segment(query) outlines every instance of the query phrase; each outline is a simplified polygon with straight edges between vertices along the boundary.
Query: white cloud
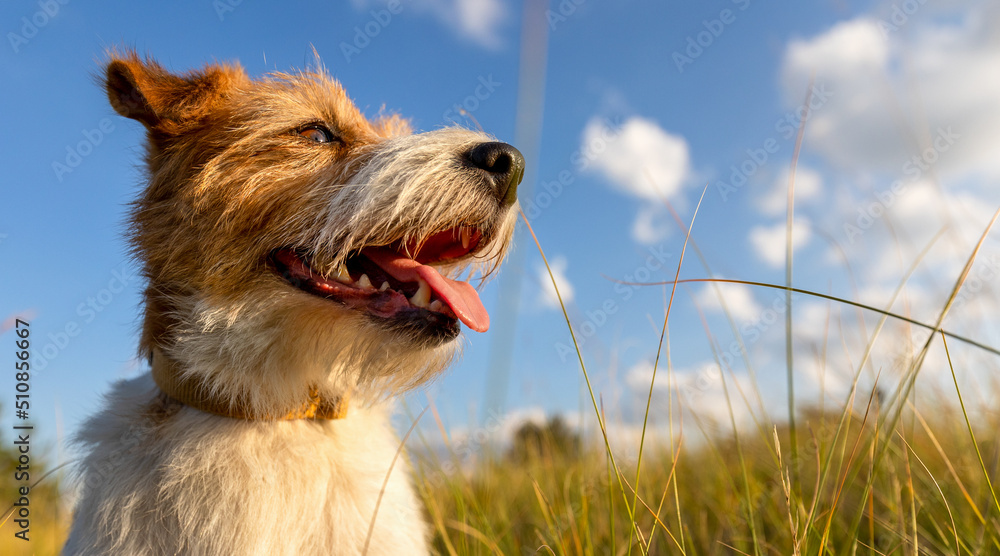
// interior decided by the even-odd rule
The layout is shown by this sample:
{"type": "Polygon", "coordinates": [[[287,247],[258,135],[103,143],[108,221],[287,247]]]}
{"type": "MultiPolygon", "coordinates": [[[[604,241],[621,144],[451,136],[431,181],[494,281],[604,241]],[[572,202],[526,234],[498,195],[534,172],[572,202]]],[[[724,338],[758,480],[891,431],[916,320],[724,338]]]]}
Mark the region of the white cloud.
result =
{"type": "MultiPolygon", "coordinates": [[[[711,422],[730,424],[730,407],[738,428],[751,424],[751,414],[738,393],[732,376],[726,376],[729,393],[728,402],[719,366],[712,362],[704,362],[697,366],[695,370],[683,370],[675,369],[670,374],[665,364],[661,364],[657,369],[653,391],[657,398],[654,402],[657,409],[665,411],[667,406],[665,396],[675,396],[675,411],[679,407],[711,422]]],[[[653,377],[653,363],[649,361],[642,361],[630,368],[625,377],[626,383],[635,396],[640,399],[644,407],[653,377]]],[[[737,374],[740,389],[748,393],[752,391],[752,386],[748,378],[737,374]]]]}
{"type": "MultiPolygon", "coordinates": [[[[786,254],[786,224],[782,222],[771,226],[755,226],[750,230],[749,237],[751,245],[759,256],[770,266],[778,268],[784,266],[786,254]]],[[[792,244],[793,252],[806,245],[812,237],[811,223],[806,217],[796,217],[793,222],[792,244]]]]}
{"type": "MultiPolygon", "coordinates": [[[[409,10],[420,13],[427,13],[454,30],[461,38],[491,49],[499,48],[504,42],[501,35],[501,29],[510,18],[508,7],[502,0],[404,0],[401,4],[403,13],[409,10]]],[[[379,0],[351,0],[357,10],[363,10],[381,6],[385,3],[379,0]]]]}
{"type": "MultiPolygon", "coordinates": [[[[794,192],[796,205],[814,200],[823,193],[823,179],[820,173],[813,169],[799,165],[795,174],[794,192]]],[[[774,216],[787,213],[788,171],[785,171],[766,193],[757,199],[757,206],[765,215],[774,216]]]]}
{"type": "Polygon", "coordinates": [[[691,173],[688,143],[683,137],[669,133],[653,121],[640,117],[631,117],[624,122],[619,129],[612,128],[599,118],[592,118],[584,128],[581,149],[584,154],[592,157],[588,167],[600,173],[621,191],[641,199],[658,203],[675,195],[689,178],[691,173]]]}
{"type": "Polygon", "coordinates": [[[666,211],[658,204],[654,205],[648,204],[642,206],[639,211],[633,224],[632,231],[632,236],[635,241],[646,244],[654,244],[663,241],[668,235],[670,231],[670,225],[666,211]]]}
{"type": "Polygon", "coordinates": [[[540,305],[547,308],[560,308],[559,298],[553,285],[552,278],[554,278],[558,287],[559,294],[565,304],[569,304],[574,298],[574,289],[565,274],[568,263],[565,257],[557,256],[549,260],[549,267],[553,276],[549,277],[549,273],[543,265],[538,268],[538,277],[541,286],[539,298],[540,305]]]}
{"type": "Polygon", "coordinates": [[[814,71],[822,71],[824,75],[835,77],[853,77],[859,74],[874,75],[884,70],[889,57],[888,46],[875,20],[864,18],[839,23],[823,34],[808,40],[794,40],[788,45],[785,56],[785,68],[786,86],[800,86],[799,77],[814,71]]]}
{"type": "Polygon", "coordinates": [[[724,307],[737,323],[752,321],[758,318],[763,309],[756,301],[749,286],[743,284],[718,283],[704,285],[695,297],[696,304],[707,310],[723,311],[724,307]]]}
{"type": "Polygon", "coordinates": [[[945,180],[952,178],[1000,178],[1000,84],[1000,41],[995,38],[1000,30],[1000,10],[987,8],[985,3],[958,2],[949,13],[925,7],[910,17],[904,28],[894,31],[870,17],[843,22],[814,37],[790,42],[785,52],[782,73],[786,96],[792,105],[800,102],[810,75],[814,72],[817,84],[832,92],[829,100],[815,109],[807,126],[807,145],[838,166],[857,172],[887,172],[896,178],[903,177],[905,162],[933,147],[936,136],[950,129],[960,138],[944,152],[929,152],[935,157],[934,172],[945,180]]]}
{"type": "Polygon", "coordinates": [[[671,134],[652,121],[635,115],[616,128],[597,118],[591,119],[585,127],[581,139],[581,151],[586,161],[585,168],[599,173],[618,190],[644,201],[632,225],[632,236],[637,242],[650,244],[662,241],[670,231],[672,224],[662,203],[676,196],[687,182],[691,181],[692,175],[688,143],[682,136],[671,134]]]}
{"type": "MultiPolygon", "coordinates": [[[[873,196],[844,209],[843,220],[852,227],[852,235],[838,229],[842,237],[851,237],[859,250],[868,251],[867,279],[880,281],[897,279],[916,253],[925,248],[941,230],[948,229],[947,233],[925,257],[921,266],[946,275],[948,281],[953,279],[985,229],[997,207],[995,194],[956,190],[946,191],[928,179],[906,184],[898,196],[884,198],[892,201],[888,206],[873,196]]],[[[994,253],[987,242],[983,257],[994,253]]]]}
{"type": "Polygon", "coordinates": [[[499,28],[508,18],[507,5],[501,0],[455,0],[453,7],[447,2],[434,4],[444,7],[436,10],[437,14],[448,23],[457,28],[465,38],[476,41],[489,48],[497,48],[502,45],[499,28]]]}

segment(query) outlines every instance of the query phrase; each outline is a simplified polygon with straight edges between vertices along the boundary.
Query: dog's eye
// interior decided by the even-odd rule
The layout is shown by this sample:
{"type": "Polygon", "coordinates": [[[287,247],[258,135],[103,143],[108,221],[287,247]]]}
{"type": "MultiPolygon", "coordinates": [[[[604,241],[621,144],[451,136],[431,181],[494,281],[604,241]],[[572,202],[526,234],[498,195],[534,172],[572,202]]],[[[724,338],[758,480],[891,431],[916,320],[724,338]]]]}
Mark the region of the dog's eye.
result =
{"type": "Polygon", "coordinates": [[[305,138],[318,143],[331,143],[334,139],[334,135],[329,129],[321,125],[311,125],[298,130],[299,135],[305,138]]]}

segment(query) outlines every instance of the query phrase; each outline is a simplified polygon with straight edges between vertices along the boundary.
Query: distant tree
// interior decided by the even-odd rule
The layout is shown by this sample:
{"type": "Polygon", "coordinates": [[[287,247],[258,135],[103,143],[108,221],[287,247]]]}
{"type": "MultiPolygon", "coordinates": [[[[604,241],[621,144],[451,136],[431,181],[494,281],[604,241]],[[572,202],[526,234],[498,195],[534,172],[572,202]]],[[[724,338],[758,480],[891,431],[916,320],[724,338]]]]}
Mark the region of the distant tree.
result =
{"type": "Polygon", "coordinates": [[[507,459],[519,463],[537,459],[556,459],[577,456],[580,446],[580,439],[578,434],[570,429],[560,416],[552,416],[543,426],[529,421],[521,425],[515,434],[507,454],[507,459]]]}

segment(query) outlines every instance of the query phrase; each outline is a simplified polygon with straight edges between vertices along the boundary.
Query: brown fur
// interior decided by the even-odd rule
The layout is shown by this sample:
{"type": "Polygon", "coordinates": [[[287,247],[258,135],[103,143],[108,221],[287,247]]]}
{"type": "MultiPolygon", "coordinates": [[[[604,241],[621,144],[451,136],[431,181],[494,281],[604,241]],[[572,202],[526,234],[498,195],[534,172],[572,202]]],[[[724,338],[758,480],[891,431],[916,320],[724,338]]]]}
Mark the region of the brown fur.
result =
{"type": "MultiPolygon", "coordinates": [[[[220,400],[239,400],[249,416],[283,415],[315,391],[329,400],[351,399],[352,409],[343,421],[258,424],[204,414],[163,397],[147,377],[116,385],[107,410],[89,422],[80,440],[87,453],[81,473],[84,484],[67,553],[244,553],[240,538],[221,534],[229,521],[250,532],[266,514],[263,508],[241,508],[240,496],[263,501],[269,495],[246,484],[247,473],[295,467],[294,474],[315,473],[321,485],[342,484],[312,509],[338,531],[303,530],[301,543],[271,537],[273,553],[296,553],[291,547],[326,553],[356,553],[360,531],[373,516],[372,493],[379,488],[368,471],[387,470],[392,442],[381,400],[428,381],[449,363],[456,345],[391,327],[361,311],[296,289],[275,272],[268,258],[278,248],[307,249],[312,255],[310,267],[325,276],[362,248],[395,244],[418,246],[434,233],[473,225],[483,238],[471,253],[436,265],[442,275],[455,277],[471,268],[493,272],[508,247],[515,212],[466,161],[468,151],[492,139],[483,134],[453,127],[413,136],[408,123],[394,114],[369,120],[357,109],[341,86],[322,71],[271,75],[253,80],[236,64],[213,64],[181,76],[170,73],[155,62],[129,52],[111,56],[105,86],[114,109],[146,125],[148,183],[132,210],[130,241],[147,279],[140,354],[166,353],[187,380],[196,380],[220,400]],[[263,436],[279,443],[290,434],[318,443],[316,461],[264,459],[239,439],[263,436]],[[337,141],[318,145],[298,132],[317,122],[331,129],[337,141]],[[144,452],[120,461],[109,460],[124,438],[139,439],[144,452]],[[90,488],[95,474],[110,467],[121,476],[113,486],[90,488]],[[204,453],[242,463],[227,474],[227,461],[219,461],[209,475],[202,475],[204,453]],[[192,446],[191,427],[203,427],[203,453],[184,455],[181,446],[192,446]],[[215,507],[203,494],[215,488],[232,505],[215,507]],[[351,466],[366,470],[365,478],[351,484],[351,466]],[[170,469],[170,482],[157,482],[165,466],[170,469]]],[[[371,554],[392,554],[395,547],[424,545],[422,520],[410,510],[415,499],[404,476],[391,482],[386,496],[398,507],[371,554]]],[[[305,484],[282,486],[281,504],[297,504],[296,497],[318,501],[305,484]]]]}

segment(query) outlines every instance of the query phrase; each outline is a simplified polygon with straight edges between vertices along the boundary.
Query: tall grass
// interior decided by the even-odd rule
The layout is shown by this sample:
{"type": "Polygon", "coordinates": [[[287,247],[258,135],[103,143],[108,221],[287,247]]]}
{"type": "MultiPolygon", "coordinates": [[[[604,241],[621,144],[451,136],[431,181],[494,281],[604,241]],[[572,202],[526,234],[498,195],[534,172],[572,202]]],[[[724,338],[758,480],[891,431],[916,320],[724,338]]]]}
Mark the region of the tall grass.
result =
{"type": "MultiPolygon", "coordinates": [[[[879,316],[860,361],[849,372],[855,376],[848,396],[836,407],[799,405],[789,396],[789,421],[770,421],[768,414],[754,414],[754,427],[739,429],[733,417],[734,403],[753,404],[741,390],[741,400],[732,398],[723,378],[730,419],[727,427],[698,419],[706,438],[696,443],[674,435],[680,397],[669,396],[669,442],[639,448],[639,458],[627,461],[612,449],[614,429],[607,424],[582,353],[577,352],[599,432],[578,450],[563,450],[558,439],[527,452],[516,444],[508,449],[485,450],[477,462],[458,473],[442,474],[439,461],[421,459],[419,485],[434,526],[436,550],[442,554],[614,554],[764,554],[775,555],[852,554],[1000,554],[1000,500],[997,492],[1000,414],[986,411],[970,417],[958,378],[966,369],[955,367],[948,344],[960,339],[993,358],[998,350],[941,329],[944,319],[957,297],[993,222],[974,248],[933,325],[871,306],[791,287],[789,271],[786,286],[756,284],[857,307],[879,316]],[[897,363],[905,371],[892,379],[879,371],[873,384],[862,390],[860,375],[872,357],[876,338],[891,319],[931,330],[926,341],[897,363]],[[917,404],[914,389],[928,350],[936,342],[945,348],[955,391],[938,392],[933,404],[917,404]]],[[[927,249],[914,262],[885,306],[891,308],[927,249]]],[[[652,426],[648,410],[643,420],[640,444],[652,426]]],[[[793,359],[788,358],[789,392],[794,378],[793,359]]],[[[785,332],[788,349],[795,340],[790,325],[785,332]]],[[[994,358],[990,369],[1000,370],[994,358]]]]}
{"type": "Polygon", "coordinates": [[[754,554],[1000,554],[1000,529],[988,481],[975,453],[985,451],[991,474],[996,478],[997,416],[980,424],[977,433],[990,439],[974,445],[959,413],[947,412],[926,416],[909,404],[906,418],[893,431],[881,428],[877,396],[873,396],[868,414],[851,414],[844,423],[840,414],[806,410],[799,413],[803,433],[798,462],[790,461],[788,426],[774,426],[770,439],[762,435],[742,439],[743,459],[736,457],[735,437],[720,435],[710,443],[679,450],[674,468],[669,446],[650,453],[638,491],[640,502],[633,521],[630,511],[607,492],[623,489],[607,468],[603,454],[595,449],[575,456],[543,454],[517,464],[501,456],[486,459],[470,473],[444,477],[435,470],[425,469],[421,488],[435,527],[435,548],[442,554],[627,554],[754,554]],[[791,488],[788,469],[799,465],[802,489],[791,488]],[[875,454],[883,448],[887,454],[876,467],[875,454]]]}

